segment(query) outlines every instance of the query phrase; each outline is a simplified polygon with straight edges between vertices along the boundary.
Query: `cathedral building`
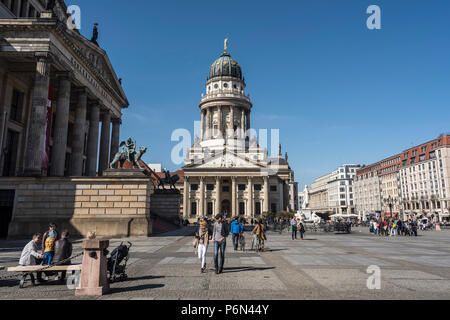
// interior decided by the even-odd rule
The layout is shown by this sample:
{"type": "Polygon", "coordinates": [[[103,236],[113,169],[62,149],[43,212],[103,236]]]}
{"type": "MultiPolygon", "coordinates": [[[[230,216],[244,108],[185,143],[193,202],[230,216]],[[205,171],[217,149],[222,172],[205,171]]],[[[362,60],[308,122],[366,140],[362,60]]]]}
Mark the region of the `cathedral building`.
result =
{"type": "Polygon", "coordinates": [[[211,65],[206,83],[206,95],[203,94],[199,105],[201,120],[201,137],[196,137],[194,144],[188,150],[185,158],[183,196],[183,216],[193,221],[202,216],[210,217],[220,213],[228,217],[240,216],[249,219],[261,216],[263,212],[293,211],[297,210],[297,184],[294,180],[294,173],[287,162],[287,154],[282,158],[280,144],[278,156],[269,158],[267,150],[260,147],[256,138],[250,135],[251,113],[253,106],[249,96],[245,92],[246,83],[240,65],[230,56],[225,45],[225,50],[217,60],[211,65]]]}

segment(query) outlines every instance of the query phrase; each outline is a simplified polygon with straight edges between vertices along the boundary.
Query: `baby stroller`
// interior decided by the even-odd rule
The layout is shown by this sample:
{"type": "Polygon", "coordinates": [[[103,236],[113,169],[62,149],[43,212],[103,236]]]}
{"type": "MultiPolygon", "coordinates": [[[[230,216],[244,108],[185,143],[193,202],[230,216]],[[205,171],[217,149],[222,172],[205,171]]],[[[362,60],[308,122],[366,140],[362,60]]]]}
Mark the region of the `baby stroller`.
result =
{"type": "Polygon", "coordinates": [[[122,241],[121,244],[111,252],[111,254],[107,262],[107,269],[109,273],[109,279],[111,283],[117,280],[122,281],[127,278],[127,274],[125,273],[126,269],[127,262],[129,258],[129,251],[133,243],[128,242],[129,245],[124,245],[122,241]]]}

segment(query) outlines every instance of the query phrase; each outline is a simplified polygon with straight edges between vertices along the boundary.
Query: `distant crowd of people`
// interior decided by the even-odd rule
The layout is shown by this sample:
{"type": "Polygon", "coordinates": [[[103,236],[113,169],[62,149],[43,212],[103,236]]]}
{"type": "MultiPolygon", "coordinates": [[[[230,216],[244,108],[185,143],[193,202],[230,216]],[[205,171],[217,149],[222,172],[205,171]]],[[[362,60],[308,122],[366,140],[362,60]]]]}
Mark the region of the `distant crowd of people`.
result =
{"type": "Polygon", "coordinates": [[[398,235],[405,236],[417,236],[418,224],[416,219],[403,220],[399,219],[391,219],[381,220],[372,219],[370,222],[370,230],[374,235],[385,236],[394,236],[398,235]]]}

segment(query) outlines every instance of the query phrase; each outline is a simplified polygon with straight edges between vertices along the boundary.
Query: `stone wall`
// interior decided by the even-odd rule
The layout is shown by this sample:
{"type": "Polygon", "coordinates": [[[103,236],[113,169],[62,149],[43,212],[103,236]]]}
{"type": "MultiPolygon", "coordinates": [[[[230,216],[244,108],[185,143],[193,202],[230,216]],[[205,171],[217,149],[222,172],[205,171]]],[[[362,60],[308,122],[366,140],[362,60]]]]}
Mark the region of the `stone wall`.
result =
{"type": "Polygon", "coordinates": [[[163,192],[160,190],[156,190],[151,196],[151,201],[152,205],[151,212],[156,215],[160,217],[170,221],[174,223],[178,223],[180,214],[180,204],[182,195],[178,192],[163,192]]]}
{"type": "Polygon", "coordinates": [[[149,236],[152,231],[150,216],[150,196],[153,191],[153,183],[146,177],[98,177],[92,178],[85,177],[81,178],[0,178],[0,189],[8,189],[15,190],[15,196],[13,214],[8,233],[10,238],[17,238],[30,237],[33,233],[47,231],[49,222],[56,222],[59,230],[68,229],[75,235],[85,236],[89,230],[96,231],[97,235],[107,237],[140,236],[149,236]]]}

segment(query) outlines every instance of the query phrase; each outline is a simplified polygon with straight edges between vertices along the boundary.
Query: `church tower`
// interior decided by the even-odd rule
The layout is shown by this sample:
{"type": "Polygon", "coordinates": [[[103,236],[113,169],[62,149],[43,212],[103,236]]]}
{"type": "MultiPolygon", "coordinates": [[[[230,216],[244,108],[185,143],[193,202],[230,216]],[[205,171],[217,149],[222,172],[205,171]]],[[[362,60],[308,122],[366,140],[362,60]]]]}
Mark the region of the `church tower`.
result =
{"type": "Polygon", "coordinates": [[[223,148],[224,145],[238,149],[244,149],[248,140],[246,133],[250,126],[250,114],[252,106],[249,96],[245,94],[245,82],[240,65],[235,61],[227,51],[227,46],[225,46],[225,50],[217,60],[210,66],[209,75],[206,82],[206,95],[202,94],[202,98],[199,106],[201,114],[201,146],[210,148],[211,150],[223,148]]]}

